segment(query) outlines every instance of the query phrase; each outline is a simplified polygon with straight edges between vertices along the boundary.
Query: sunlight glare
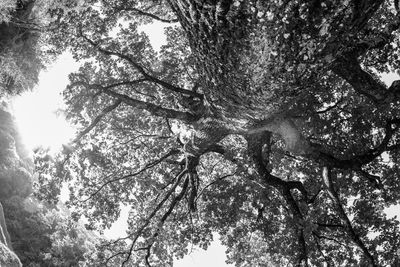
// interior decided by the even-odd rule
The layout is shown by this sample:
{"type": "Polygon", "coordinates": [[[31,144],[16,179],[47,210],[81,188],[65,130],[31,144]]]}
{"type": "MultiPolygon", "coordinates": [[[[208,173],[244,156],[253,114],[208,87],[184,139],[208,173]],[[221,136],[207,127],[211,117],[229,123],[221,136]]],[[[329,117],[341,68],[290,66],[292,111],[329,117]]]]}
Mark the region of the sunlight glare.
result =
{"type": "Polygon", "coordinates": [[[164,32],[165,31],[165,27],[167,27],[175,25],[176,24],[170,23],[165,23],[157,21],[154,21],[154,22],[150,24],[142,25],[139,27],[139,31],[141,31],[145,32],[148,36],[151,44],[155,51],[160,51],[162,45],[165,45],[167,41],[166,38],[167,38],[164,32]]]}
{"type": "Polygon", "coordinates": [[[211,244],[209,248],[205,250],[195,247],[193,252],[187,255],[182,259],[174,261],[174,266],[179,267],[184,267],[188,266],[193,267],[206,267],[210,266],[219,267],[223,267],[234,266],[226,263],[227,258],[225,253],[226,247],[221,244],[219,235],[216,233],[214,233],[214,240],[211,244]]]}
{"type": "Polygon", "coordinates": [[[74,137],[75,131],[62,114],[57,114],[58,110],[62,109],[65,105],[63,101],[61,93],[68,83],[68,74],[78,70],[79,64],[73,60],[72,55],[64,53],[50,66],[45,70],[40,73],[38,85],[32,91],[26,92],[21,95],[14,98],[12,105],[17,124],[24,143],[30,152],[35,148],[41,146],[49,148],[51,153],[55,153],[61,149],[62,145],[68,143],[68,141],[74,137]]]}

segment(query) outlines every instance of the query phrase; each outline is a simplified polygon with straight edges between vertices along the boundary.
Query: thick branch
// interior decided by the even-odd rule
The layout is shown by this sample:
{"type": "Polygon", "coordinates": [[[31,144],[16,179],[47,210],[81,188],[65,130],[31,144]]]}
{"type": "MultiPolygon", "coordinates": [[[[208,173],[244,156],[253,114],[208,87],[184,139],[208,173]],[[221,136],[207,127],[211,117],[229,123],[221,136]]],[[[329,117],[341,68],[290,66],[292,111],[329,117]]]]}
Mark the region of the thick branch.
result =
{"type": "Polygon", "coordinates": [[[154,243],[155,239],[158,235],[160,230],[165,222],[172,212],[177,204],[181,201],[187,191],[188,186],[190,178],[190,174],[195,171],[199,161],[199,157],[190,157],[190,156],[186,158],[186,164],[185,168],[178,176],[176,182],[163,199],[152,212],[143,225],[136,234],[128,252],[128,255],[122,264],[123,266],[128,262],[130,258],[137,239],[141,234],[146,226],[150,223],[151,220],[155,215],[162,207],[167,200],[175,190],[180,183],[181,180],[185,175],[186,177],[182,185],[182,189],[178,195],[174,197],[167,210],[163,215],[159,221],[157,229],[152,238],[151,243],[154,243]]]}
{"type": "Polygon", "coordinates": [[[384,1],[385,0],[354,0],[350,2],[352,2],[353,10],[352,25],[351,30],[355,32],[359,31],[364,28],[367,23],[375,13],[380,7],[384,1]]]}
{"type": "MultiPolygon", "coordinates": [[[[150,266],[149,260],[150,254],[150,249],[154,243],[157,237],[165,222],[172,212],[177,204],[179,203],[185,194],[187,190],[189,182],[189,180],[188,176],[187,176],[182,186],[181,192],[175,197],[174,197],[167,210],[163,215],[158,224],[158,226],[155,233],[153,234],[152,239],[148,247],[149,248],[145,258],[147,265],[150,266]]],[[[128,255],[122,264],[123,267],[129,260],[133,251],[134,244],[132,244],[129,252],[128,255]]]]}
{"type": "Polygon", "coordinates": [[[164,197],[149,215],[145,220],[143,224],[141,225],[137,231],[130,235],[130,237],[133,237],[132,242],[132,243],[128,252],[127,253],[128,255],[123,264],[127,263],[128,262],[130,258],[135,245],[138,239],[142,234],[144,230],[150,223],[153,218],[164,205],[165,203],[175,191],[177,187],[180,183],[182,178],[187,174],[188,170],[184,168],[184,170],[180,172],[176,178],[176,182],[175,183],[168,191],[164,197]]]}
{"type": "Polygon", "coordinates": [[[356,155],[348,159],[339,159],[327,153],[319,151],[312,156],[319,162],[334,168],[345,169],[352,169],[356,171],[361,171],[361,167],[371,162],[385,151],[389,151],[394,146],[389,146],[390,141],[396,132],[398,128],[398,124],[400,123],[399,119],[393,119],[387,121],[385,128],[385,135],[381,143],[374,148],[370,149],[366,151],[362,154],[356,155]],[[395,126],[393,129],[393,124],[395,126]]]}
{"type": "Polygon", "coordinates": [[[332,181],[331,172],[328,167],[324,167],[322,175],[324,185],[330,197],[333,201],[335,205],[338,212],[339,216],[343,222],[346,229],[350,237],[353,241],[363,252],[373,266],[377,266],[373,257],[371,253],[370,253],[358,234],[355,231],[340,201],[339,196],[335,189],[332,181]]]}
{"type": "Polygon", "coordinates": [[[136,108],[148,111],[150,113],[155,116],[176,119],[187,122],[193,122],[197,119],[195,116],[188,112],[179,111],[162,107],[155,104],[135,99],[123,94],[118,93],[109,89],[118,85],[114,84],[106,86],[103,86],[99,84],[89,84],[83,81],[72,84],[75,85],[82,85],[86,87],[100,90],[104,93],[117,99],[127,105],[136,108]]]}
{"type": "Polygon", "coordinates": [[[109,50],[103,48],[97,43],[87,37],[81,32],[80,35],[83,38],[90,44],[100,52],[105,55],[110,56],[115,56],[126,61],[132,65],[137,71],[142,74],[145,79],[149,81],[160,85],[165,88],[174,92],[195,97],[200,98],[198,99],[203,99],[203,95],[196,92],[179,87],[159,79],[156,77],[149,74],[140,64],[135,61],[128,55],[122,53],[109,50]]]}
{"type": "Polygon", "coordinates": [[[346,54],[341,56],[335,60],[331,67],[332,71],[339,76],[348,82],[353,88],[357,92],[365,96],[377,104],[382,103],[385,99],[387,95],[387,90],[384,84],[374,78],[368,73],[362,69],[359,63],[355,54],[351,53],[346,54]]]}
{"type": "Polygon", "coordinates": [[[116,98],[120,100],[126,104],[133,107],[148,111],[153,115],[156,116],[168,118],[176,119],[187,122],[192,122],[196,121],[196,117],[188,112],[184,112],[166,108],[164,108],[155,104],[150,103],[134,99],[126,95],[118,93],[108,89],[104,89],[103,92],[106,94],[116,98]]]}
{"type": "Polygon", "coordinates": [[[90,199],[102,190],[103,188],[112,183],[130,178],[131,178],[138,175],[151,168],[163,162],[168,158],[173,155],[177,155],[180,151],[176,149],[174,149],[169,151],[169,152],[157,159],[148,163],[142,168],[136,172],[125,175],[121,177],[119,177],[109,180],[101,185],[99,188],[86,199],[82,201],[84,202],[90,199]]]}
{"type": "MultiPolygon", "coordinates": [[[[255,164],[257,171],[261,177],[264,184],[277,189],[282,195],[286,201],[296,221],[301,222],[305,219],[298,205],[291,192],[291,188],[297,188],[302,193],[304,198],[307,200],[307,192],[302,183],[298,181],[285,181],[273,175],[269,172],[267,163],[269,159],[264,157],[263,149],[264,145],[270,146],[270,142],[271,134],[265,131],[247,135],[246,138],[248,145],[248,151],[251,158],[255,164]]],[[[302,226],[298,225],[296,226],[298,249],[299,247],[298,266],[304,263],[307,265],[307,249],[302,226]]]]}
{"type": "Polygon", "coordinates": [[[120,105],[122,101],[121,100],[117,100],[111,105],[103,109],[101,113],[92,121],[88,127],[87,127],[80,133],[78,135],[73,141],[73,143],[74,143],[78,142],[81,138],[92,130],[106,115],[115,109],[120,105]]]}
{"type": "Polygon", "coordinates": [[[125,11],[132,11],[140,15],[144,16],[149,17],[158,21],[160,21],[166,23],[173,23],[178,22],[178,19],[174,18],[175,19],[168,19],[162,18],[156,15],[139,9],[132,7],[127,7],[120,10],[125,11]]]}

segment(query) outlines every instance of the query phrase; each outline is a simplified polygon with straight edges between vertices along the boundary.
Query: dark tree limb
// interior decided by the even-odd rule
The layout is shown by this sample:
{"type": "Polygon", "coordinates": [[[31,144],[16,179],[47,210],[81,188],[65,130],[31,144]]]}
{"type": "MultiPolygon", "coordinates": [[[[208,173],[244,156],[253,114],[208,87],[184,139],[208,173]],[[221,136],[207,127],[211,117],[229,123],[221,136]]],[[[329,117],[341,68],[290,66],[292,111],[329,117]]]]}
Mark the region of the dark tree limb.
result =
{"type": "Polygon", "coordinates": [[[194,122],[197,118],[192,114],[188,112],[180,111],[161,107],[161,106],[152,103],[139,100],[135,99],[131,97],[108,89],[117,85],[111,85],[105,86],[98,84],[90,84],[81,80],[80,82],[76,82],[72,85],[82,85],[88,88],[96,89],[101,91],[101,92],[110,96],[117,99],[127,105],[132,107],[148,111],[151,114],[155,116],[168,118],[181,120],[189,123],[194,122]]]}
{"type": "Polygon", "coordinates": [[[354,243],[358,246],[374,267],[377,266],[374,258],[360,237],[354,229],[349,218],[348,217],[340,201],[339,196],[337,192],[334,187],[331,175],[331,170],[327,167],[323,167],[322,177],[323,183],[330,197],[334,203],[339,216],[341,219],[345,227],[347,232],[354,243]]]}
{"type": "MultiPolygon", "coordinates": [[[[182,186],[182,189],[180,193],[175,197],[174,197],[167,210],[163,215],[159,222],[158,227],[152,237],[150,243],[147,247],[149,248],[145,257],[145,259],[147,266],[150,266],[149,258],[150,256],[150,249],[153,245],[159,233],[165,222],[172,212],[177,204],[179,203],[185,194],[187,190],[189,182],[189,177],[187,176],[182,186]]],[[[129,260],[133,251],[134,244],[132,244],[130,249],[128,255],[124,261],[123,260],[122,266],[124,266],[129,260]]]]}
{"type": "Polygon", "coordinates": [[[190,157],[190,156],[186,158],[186,165],[184,170],[177,176],[175,184],[173,186],[167,193],[161,201],[147,218],[145,222],[133,236],[134,236],[132,243],[128,251],[127,257],[125,259],[122,264],[123,267],[127,263],[128,263],[134,249],[137,240],[140,236],[147,225],[149,225],[151,221],[158,211],[163,207],[165,203],[170,197],[180,183],[181,179],[185,177],[181,190],[179,194],[173,198],[169,206],[166,211],[162,216],[160,220],[157,228],[150,242],[152,244],[154,243],[162,227],[177,205],[185,195],[189,186],[190,174],[194,172],[197,166],[199,161],[199,157],[190,157]]]}
{"type": "Polygon", "coordinates": [[[348,249],[349,249],[349,246],[346,244],[342,242],[341,242],[335,238],[323,235],[320,234],[314,231],[313,230],[313,235],[319,239],[324,239],[335,242],[336,243],[348,249]]]}
{"type": "Polygon", "coordinates": [[[140,174],[149,169],[150,169],[163,162],[168,158],[173,155],[177,155],[180,151],[176,149],[172,149],[167,153],[159,158],[151,162],[147,163],[144,167],[137,171],[138,172],[128,174],[121,177],[119,177],[109,180],[104,183],[97,189],[87,198],[82,202],[85,202],[92,198],[108,185],[113,183],[119,181],[131,178],[136,176],[140,174]]]}
{"type": "Polygon", "coordinates": [[[176,86],[169,83],[149,74],[140,64],[133,60],[131,56],[120,52],[112,51],[101,47],[99,43],[97,43],[90,39],[81,32],[80,31],[80,36],[101,53],[108,56],[116,56],[121,59],[126,61],[136,69],[146,80],[162,86],[163,87],[171,91],[185,95],[196,97],[203,100],[203,95],[199,93],[176,86]]]}
{"type": "Polygon", "coordinates": [[[300,181],[285,181],[271,174],[268,167],[269,155],[264,155],[263,150],[264,145],[270,146],[271,133],[265,131],[251,134],[245,137],[248,144],[248,152],[250,157],[254,163],[257,171],[261,178],[261,182],[266,185],[274,188],[278,190],[286,201],[293,216],[298,223],[295,227],[296,228],[297,242],[299,253],[297,261],[297,266],[303,266],[302,264],[308,265],[308,256],[303,227],[299,224],[304,221],[304,217],[297,202],[294,198],[291,192],[291,189],[296,188],[302,193],[305,200],[307,200],[307,192],[303,185],[300,181]]]}
{"type": "Polygon", "coordinates": [[[88,127],[87,127],[81,132],[78,135],[72,142],[73,143],[77,143],[81,138],[92,130],[106,115],[117,108],[122,102],[121,100],[117,100],[111,105],[103,109],[101,113],[95,117],[91,123],[90,123],[88,127]]]}
{"type": "Polygon", "coordinates": [[[187,174],[188,170],[186,168],[180,172],[176,177],[176,181],[173,186],[169,189],[163,198],[157,205],[144,221],[144,223],[140,226],[138,230],[126,237],[125,239],[130,238],[132,239],[132,243],[128,251],[120,252],[124,255],[128,255],[125,260],[124,259],[123,265],[127,263],[129,260],[131,256],[137,241],[142,234],[145,228],[150,224],[152,220],[164,205],[165,203],[175,191],[177,187],[181,182],[182,178],[187,174]]]}
{"type": "Polygon", "coordinates": [[[237,173],[235,172],[231,174],[227,174],[220,177],[211,182],[202,188],[200,192],[199,192],[197,197],[196,198],[196,202],[197,200],[197,199],[205,192],[203,191],[210,187],[216,184],[221,181],[234,176],[237,173]]]}
{"type": "Polygon", "coordinates": [[[387,88],[382,82],[378,81],[374,78],[368,73],[362,69],[358,61],[357,56],[353,53],[347,53],[338,57],[331,66],[331,70],[336,74],[348,82],[352,87],[355,91],[371,100],[376,104],[382,104],[385,99],[387,95],[387,88]]]}
{"type": "Polygon", "coordinates": [[[103,92],[108,95],[121,100],[125,104],[132,107],[148,111],[150,113],[155,116],[167,118],[177,119],[183,121],[191,123],[198,119],[192,114],[188,112],[179,111],[167,108],[164,108],[155,104],[138,100],[123,94],[121,94],[111,90],[103,88],[103,92]]]}
{"type": "Polygon", "coordinates": [[[389,145],[392,138],[397,131],[400,123],[400,120],[396,118],[387,121],[385,127],[385,135],[380,144],[373,148],[367,150],[363,153],[358,155],[353,156],[347,159],[340,159],[333,156],[328,153],[317,150],[314,154],[310,155],[313,159],[322,164],[331,167],[341,169],[351,169],[355,171],[360,171],[362,166],[372,162],[374,160],[384,152],[397,148],[397,145],[389,145]]]}
{"type": "Polygon", "coordinates": [[[353,8],[352,13],[353,13],[352,20],[351,31],[355,32],[359,31],[363,29],[367,23],[380,7],[383,4],[384,0],[352,0],[351,3],[353,8]]]}
{"type": "Polygon", "coordinates": [[[127,7],[119,9],[122,11],[133,12],[139,15],[145,16],[161,22],[168,23],[174,23],[178,22],[178,20],[177,18],[171,19],[162,18],[156,15],[139,9],[132,7],[127,7]]]}

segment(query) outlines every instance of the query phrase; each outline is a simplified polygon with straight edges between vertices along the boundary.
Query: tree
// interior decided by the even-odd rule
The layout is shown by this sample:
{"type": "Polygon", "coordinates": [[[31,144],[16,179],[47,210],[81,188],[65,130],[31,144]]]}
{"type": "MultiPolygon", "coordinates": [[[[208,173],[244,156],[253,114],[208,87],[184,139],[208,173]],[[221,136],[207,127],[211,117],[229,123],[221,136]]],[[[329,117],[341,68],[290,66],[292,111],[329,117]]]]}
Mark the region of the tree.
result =
{"type": "Polygon", "coordinates": [[[37,83],[39,72],[44,67],[38,46],[39,34],[40,30],[37,23],[32,15],[32,10],[35,1],[29,0],[5,0],[0,5],[0,64],[1,68],[0,73],[0,92],[2,97],[5,95],[14,95],[30,89],[37,83]]]}
{"type": "Polygon", "coordinates": [[[95,245],[100,241],[98,237],[73,220],[64,207],[60,203],[58,206],[50,205],[45,205],[31,197],[26,199],[15,196],[4,202],[5,211],[7,218],[8,229],[13,240],[13,248],[24,266],[88,266],[84,263],[90,256],[96,252],[95,245]]]}
{"type": "Polygon", "coordinates": [[[329,266],[374,265],[389,265],[398,260],[399,222],[386,216],[384,209],[399,202],[399,100],[400,80],[386,86],[380,78],[381,74],[399,69],[399,1],[369,0],[313,1],[197,0],[125,1],[93,0],[79,10],[60,16],[59,25],[50,38],[55,50],[71,49],[76,59],[85,62],[79,72],[70,75],[71,82],[64,92],[68,118],[83,130],[53,165],[39,160],[41,190],[65,182],[70,186],[70,207],[88,218],[91,227],[101,229],[110,226],[119,215],[121,205],[131,206],[127,236],[109,244],[104,260],[108,265],[151,266],[172,265],[173,258],[185,255],[191,243],[207,249],[216,231],[227,246],[228,261],[240,266],[260,266],[273,265],[312,266],[324,263],[329,266]],[[174,24],[166,29],[168,43],[158,52],[154,51],[140,26],[155,20],[174,24]]]}
{"type": "Polygon", "coordinates": [[[32,191],[32,178],[33,166],[32,161],[29,157],[27,152],[22,142],[14,119],[11,113],[11,111],[6,102],[2,102],[0,105],[0,146],[1,150],[0,155],[0,201],[3,201],[13,196],[27,197],[32,191]]]}
{"type": "Polygon", "coordinates": [[[36,85],[40,71],[44,69],[46,64],[55,56],[54,51],[47,49],[46,42],[46,37],[48,32],[56,27],[59,13],[68,14],[71,9],[78,8],[80,0],[71,0],[67,1],[55,0],[3,0],[0,4],[0,97],[16,95],[31,89],[36,85]]]}

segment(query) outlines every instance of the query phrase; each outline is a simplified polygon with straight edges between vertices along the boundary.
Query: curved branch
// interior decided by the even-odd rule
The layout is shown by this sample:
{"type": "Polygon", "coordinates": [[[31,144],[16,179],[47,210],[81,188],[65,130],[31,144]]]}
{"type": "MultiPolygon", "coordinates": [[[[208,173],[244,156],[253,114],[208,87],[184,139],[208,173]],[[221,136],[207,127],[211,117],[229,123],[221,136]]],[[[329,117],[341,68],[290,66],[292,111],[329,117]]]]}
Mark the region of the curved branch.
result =
{"type": "Polygon", "coordinates": [[[174,149],[157,159],[153,161],[148,163],[142,168],[138,171],[124,176],[109,180],[101,185],[99,188],[86,199],[81,202],[85,202],[87,201],[100,192],[103,188],[109,184],[126,179],[136,176],[153,167],[159,164],[165,160],[170,156],[178,154],[180,151],[176,149],[174,149]]]}
{"type": "Polygon", "coordinates": [[[126,104],[133,107],[148,111],[155,116],[176,119],[187,122],[194,122],[197,118],[192,114],[188,112],[179,111],[162,107],[155,104],[134,99],[126,95],[118,93],[108,89],[103,88],[103,92],[106,94],[116,98],[120,100],[126,104]]]}
{"type": "Polygon", "coordinates": [[[236,171],[233,173],[224,175],[220,177],[209,183],[201,189],[196,198],[196,203],[197,201],[207,188],[212,186],[220,181],[224,180],[225,179],[232,177],[232,176],[236,175],[237,172],[236,171]]]}
{"type": "MultiPolygon", "coordinates": [[[[263,184],[277,189],[285,200],[293,216],[299,223],[303,221],[304,217],[298,204],[291,192],[291,188],[297,188],[303,194],[303,198],[307,201],[307,192],[303,184],[299,181],[285,181],[271,174],[268,168],[268,164],[269,158],[264,157],[263,149],[264,145],[270,146],[270,142],[271,134],[265,131],[247,135],[245,137],[247,141],[249,154],[256,167],[257,171],[261,178],[263,184]]],[[[303,262],[307,263],[308,256],[303,227],[300,224],[295,226],[297,237],[297,243],[299,252],[298,259],[299,267],[303,262]]]]}
{"type": "Polygon", "coordinates": [[[324,223],[322,223],[316,222],[316,223],[319,227],[334,228],[342,228],[345,227],[341,224],[324,223]]]}
{"type": "Polygon", "coordinates": [[[384,1],[385,0],[352,0],[353,10],[353,16],[352,21],[351,30],[356,32],[364,28],[367,23],[371,18],[374,14],[380,7],[384,1]]]}
{"type": "Polygon", "coordinates": [[[356,155],[348,159],[339,159],[327,153],[320,151],[318,151],[312,155],[316,161],[322,163],[331,167],[342,169],[352,169],[356,171],[360,171],[361,166],[369,163],[386,151],[397,148],[397,145],[388,146],[393,136],[397,131],[400,123],[399,119],[395,118],[387,121],[385,127],[385,135],[381,143],[374,148],[368,150],[362,154],[356,155]],[[395,126],[393,129],[393,124],[395,126]]]}
{"type": "Polygon", "coordinates": [[[313,231],[313,235],[319,239],[326,239],[334,242],[348,249],[349,249],[349,246],[346,244],[341,242],[334,238],[318,234],[317,232],[313,231]]]}
{"type": "Polygon", "coordinates": [[[103,109],[101,113],[92,121],[88,127],[86,127],[80,134],[79,132],[78,136],[71,142],[74,143],[78,142],[81,138],[92,130],[106,115],[118,107],[122,102],[121,100],[117,100],[111,105],[103,109]]]}
{"type": "MultiPolygon", "coordinates": [[[[128,252],[128,255],[122,264],[123,267],[129,260],[132,255],[133,248],[134,248],[137,240],[140,236],[145,228],[149,225],[152,219],[163,206],[164,204],[175,190],[180,183],[181,180],[183,176],[187,174],[188,170],[189,169],[185,169],[179,174],[175,183],[171,189],[170,189],[162,200],[153,211],[147,218],[145,222],[139,229],[136,233],[128,252]]],[[[175,197],[168,210],[163,216],[161,220],[162,223],[164,218],[164,222],[168,217],[171,212],[172,212],[171,208],[175,207],[176,202],[179,201],[178,198],[182,193],[183,191],[183,195],[186,190],[188,182],[188,178],[187,180],[186,178],[181,192],[178,196],[178,197],[175,197]]]]}
{"type": "Polygon", "coordinates": [[[148,111],[150,113],[155,116],[176,119],[190,123],[196,121],[197,118],[192,114],[190,113],[161,107],[161,106],[151,103],[135,99],[123,94],[118,93],[109,89],[116,86],[122,83],[113,84],[105,86],[98,84],[90,84],[83,81],[73,83],[73,85],[82,85],[88,88],[96,89],[112,97],[116,98],[125,104],[132,107],[148,111]]]}
{"type": "Polygon", "coordinates": [[[135,69],[141,73],[146,80],[160,85],[165,88],[174,92],[195,97],[200,98],[198,99],[203,99],[203,95],[196,92],[179,87],[171,84],[165,81],[161,80],[156,77],[149,74],[140,64],[135,61],[128,55],[124,54],[120,52],[111,51],[101,47],[99,43],[97,43],[90,39],[81,32],[80,33],[80,37],[84,38],[85,40],[101,53],[108,56],[115,56],[126,61],[132,65],[135,69]]]}
{"type": "Polygon", "coordinates": [[[338,57],[331,66],[331,70],[336,74],[348,82],[353,88],[357,92],[373,101],[374,103],[379,104],[383,102],[386,98],[387,94],[387,90],[385,86],[382,82],[378,81],[374,78],[368,73],[362,69],[357,59],[356,54],[352,53],[348,53],[338,57]]]}
{"type": "Polygon", "coordinates": [[[372,266],[377,266],[374,258],[367,248],[364,243],[354,229],[349,218],[348,217],[340,201],[339,196],[334,187],[332,180],[331,174],[331,170],[327,167],[323,167],[322,176],[322,180],[325,187],[330,197],[334,203],[338,212],[339,216],[343,222],[346,230],[355,244],[361,249],[364,254],[369,260],[372,266]]]}
{"type": "Polygon", "coordinates": [[[180,183],[183,176],[187,174],[188,170],[184,169],[177,175],[175,184],[170,188],[164,197],[157,205],[154,209],[145,220],[143,224],[141,225],[137,231],[127,237],[128,238],[133,237],[132,243],[128,251],[123,252],[122,256],[123,255],[128,254],[127,258],[125,260],[122,265],[126,264],[129,260],[134,249],[136,242],[141,235],[144,230],[150,223],[153,218],[163,206],[175,190],[180,183]]]}
{"type": "Polygon", "coordinates": [[[132,11],[140,15],[144,16],[149,17],[158,21],[166,23],[174,23],[180,21],[176,18],[172,19],[168,19],[162,18],[156,15],[139,9],[132,7],[129,7],[121,9],[121,11],[132,11]]]}

